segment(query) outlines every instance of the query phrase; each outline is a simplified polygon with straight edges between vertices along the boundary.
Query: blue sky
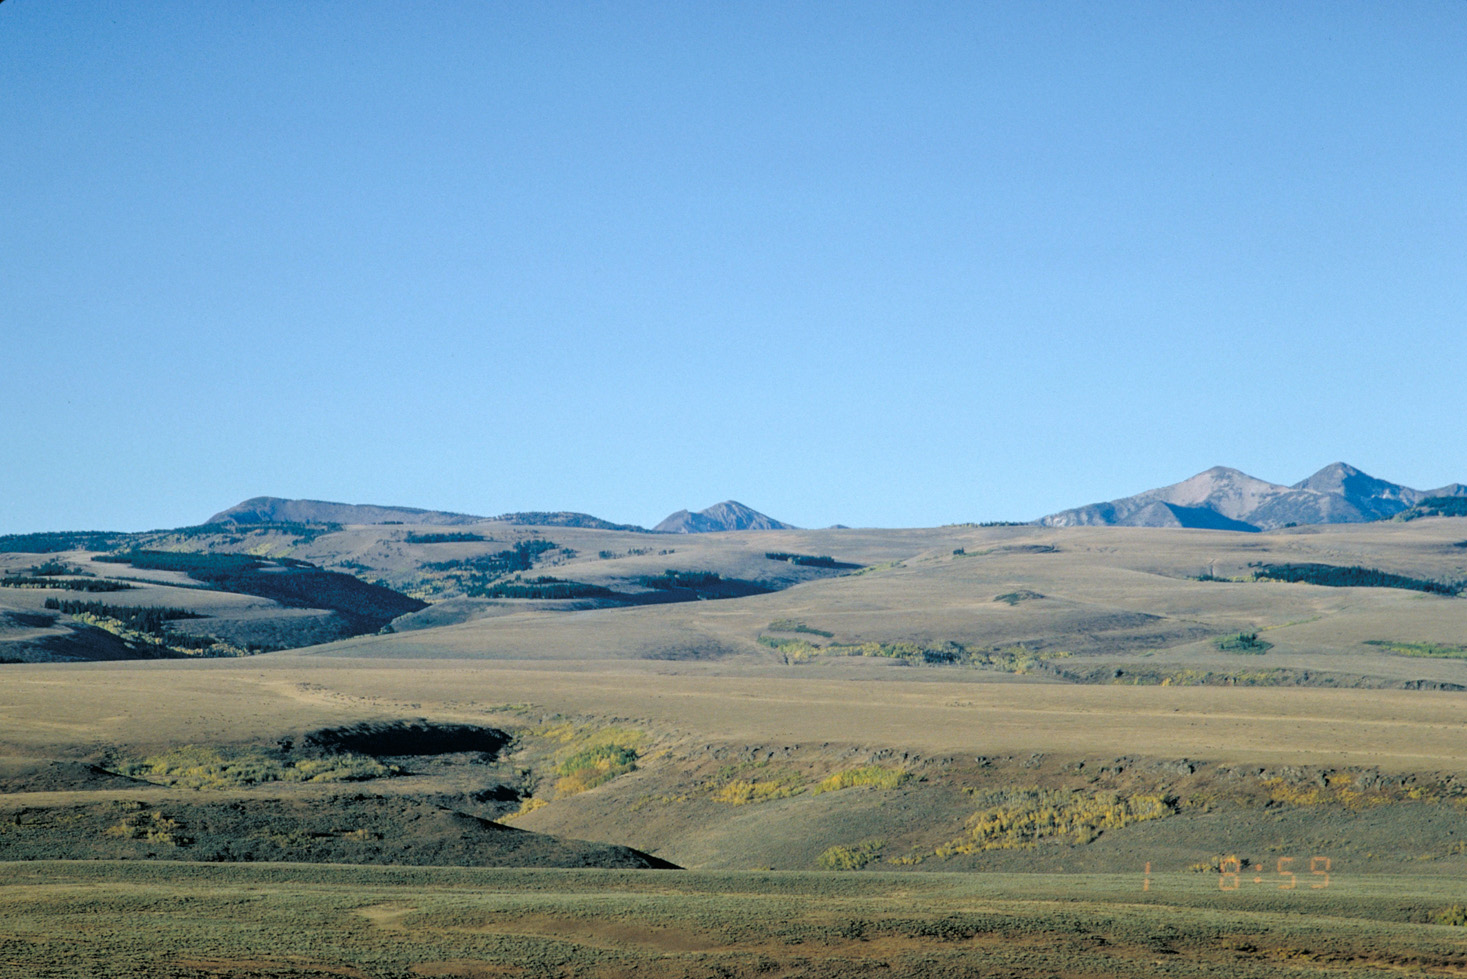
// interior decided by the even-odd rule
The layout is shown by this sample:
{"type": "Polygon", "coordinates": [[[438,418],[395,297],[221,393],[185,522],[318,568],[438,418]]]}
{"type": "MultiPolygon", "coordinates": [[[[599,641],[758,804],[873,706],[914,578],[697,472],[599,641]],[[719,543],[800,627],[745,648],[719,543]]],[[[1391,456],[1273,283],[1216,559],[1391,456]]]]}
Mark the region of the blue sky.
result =
{"type": "Polygon", "coordinates": [[[1336,459],[1423,489],[1467,478],[1462,418],[1467,345],[1467,4],[1442,2],[1358,3],[145,3],[14,0],[0,4],[0,338],[0,531],[179,526],[257,494],[483,512],[566,508],[639,524],[732,497],[797,525],[919,526],[969,520],[1022,519],[1175,481],[1218,463],[1289,483],[1336,459]]]}

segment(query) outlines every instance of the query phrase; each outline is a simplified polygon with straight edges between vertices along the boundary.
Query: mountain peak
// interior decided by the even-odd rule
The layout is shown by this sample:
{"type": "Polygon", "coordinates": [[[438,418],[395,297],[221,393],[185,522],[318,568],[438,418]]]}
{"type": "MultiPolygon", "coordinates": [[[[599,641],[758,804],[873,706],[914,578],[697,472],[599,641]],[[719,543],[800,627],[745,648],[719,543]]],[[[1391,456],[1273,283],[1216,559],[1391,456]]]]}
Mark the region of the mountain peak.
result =
{"type": "Polygon", "coordinates": [[[1311,488],[1322,489],[1326,487],[1338,488],[1347,480],[1359,477],[1372,478],[1359,469],[1344,462],[1334,462],[1322,468],[1304,480],[1299,483],[1295,484],[1293,488],[1311,488]]]}
{"type": "Polygon", "coordinates": [[[798,529],[772,518],[736,501],[728,500],[711,506],[697,513],[681,510],[670,515],[654,527],[654,531],[668,533],[700,533],[741,530],[767,530],[798,529]]]}
{"type": "Polygon", "coordinates": [[[1424,492],[1376,478],[1344,462],[1334,462],[1299,483],[1289,486],[1270,483],[1229,467],[1216,466],[1179,483],[1120,499],[1065,511],[1041,519],[1039,523],[1052,526],[1100,525],[1177,526],[1217,529],[1272,529],[1290,525],[1370,521],[1389,517],[1420,501],[1424,492]]]}

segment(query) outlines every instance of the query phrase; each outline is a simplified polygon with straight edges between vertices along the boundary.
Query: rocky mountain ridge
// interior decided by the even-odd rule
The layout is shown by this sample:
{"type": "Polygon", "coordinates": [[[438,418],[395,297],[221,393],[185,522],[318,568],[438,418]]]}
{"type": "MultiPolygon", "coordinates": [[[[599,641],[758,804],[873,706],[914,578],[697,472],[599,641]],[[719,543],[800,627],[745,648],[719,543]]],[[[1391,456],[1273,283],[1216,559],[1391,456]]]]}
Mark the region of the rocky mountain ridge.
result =
{"type": "Polygon", "coordinates": [[[1181,527],[1243,531],[1270,530],[1296,524],[1364,522],[1392,517],[1430,497],[1467,496],[1467,487],[1457,482],[1434,490],[1419,490],[1373,477],[1346,463],[1337,461],[1292,486],[1270,483],[1229,467],[1214,467],[1181,482],[1124,498],[1066,510],[1041,518],[1037,523],[1047,526],[1096,526],[1181,527]]]}
{"type": "Polygon", "coordinates": [[[669,533],[702,533],[747,530],[776,530],[799,529],[777,520],[735,501],[730,500],[716,504],[696,513],[683,509],[670,515],[653,528],[654,532],[669,533]]]}
{"type": "MultiPolygon", "coordinates": [[[[229,523],[244,525],[275,523],[369,525],[400,523],[412,525],[461,525],[498,522],[527,526],[556,526],[648,533],[642,526],[614,523],[588,514],[566,511],[537,511],[508,513],[493,517],[407,507],[358,504],[261,496],[249,499],[213,515],[206,524],[229,523]]],[[[657,533],[700,533],[737,530],[765,530],[798,529],[730,499],[695,513],[684,510],[672,514],[651,530],[657,533]]]]}

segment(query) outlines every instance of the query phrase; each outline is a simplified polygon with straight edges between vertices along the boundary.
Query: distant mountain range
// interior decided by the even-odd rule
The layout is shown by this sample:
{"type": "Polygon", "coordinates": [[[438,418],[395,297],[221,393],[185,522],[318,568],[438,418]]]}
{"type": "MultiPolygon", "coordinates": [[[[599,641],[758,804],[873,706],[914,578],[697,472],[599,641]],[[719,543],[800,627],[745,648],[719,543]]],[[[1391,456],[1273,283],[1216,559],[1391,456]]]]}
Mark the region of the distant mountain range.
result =
{"type": "Polygon", "coordinates": [[[1363,522],[1392,517],[1428,498],[1467,496],[1467,486],[1457,483],[1425,492],[1373,477],[1343,462],[1327,466],[1301,482],[1291,486],[1269,483],[1228,467],[1215,467],[1179,483],[1116,500],[1070,509],[1041,518],[1037,523],[1048,526],[1094,526],[1183,527],[1245,531],[1271,530],[1293,524],[1363,522]]]}
{"type": "Polygon", "coordinates": [[[758,512],[743,504],[731,500],[719,503],[697,512],[680,510],[670,515],[653,528],[654,532],[684,534],[747,530],[772,530],[799,529],[758,512]]]}
{"type": "MultiPolygon", "coordinates": [[[[549,512],[539,511],[508,513],[492,517],[405,507],[352,504],[324,501],[255,497],[213,515],[207,522],[244,524],[291,523],[458,525],[495,521],[528,526],[558,526],[621,531],[648,532],[645,528],[635,525],[613,523],[588,514],[565,511],[549,512]]],[[[739,530],[796,529],[735,501],[725,501],[697,513],[682,510],[671,515],[654,528],[653,533],[698,533],[739,530]]]]}

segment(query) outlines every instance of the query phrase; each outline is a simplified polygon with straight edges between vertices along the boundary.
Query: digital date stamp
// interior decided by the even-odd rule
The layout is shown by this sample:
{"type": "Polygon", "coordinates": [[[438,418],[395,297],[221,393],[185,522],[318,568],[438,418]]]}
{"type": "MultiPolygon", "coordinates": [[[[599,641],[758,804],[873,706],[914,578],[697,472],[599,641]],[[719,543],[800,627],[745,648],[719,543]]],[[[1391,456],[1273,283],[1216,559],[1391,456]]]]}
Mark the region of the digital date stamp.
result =
{"type": "MultiPolygon", "coordinates": [[[[1307,858],[1307,871],[1302,857],[1277,857],[1273,867],[1235,855],[1213,858],[1211,865],[1216,871],[1219,891],[1237,891],[1245,889],[1245,884],[1260,888],[1265,886],[1280,890],[1295,890],[1299,889],[1322,890],[1331,886],[1332,859],[1327,856],[1311,856],[1307,858]]],[[[1142,891],[1151,891],[1153,863],[1148,861],[1145,865],[1142,886],[1142,891]]]]}

